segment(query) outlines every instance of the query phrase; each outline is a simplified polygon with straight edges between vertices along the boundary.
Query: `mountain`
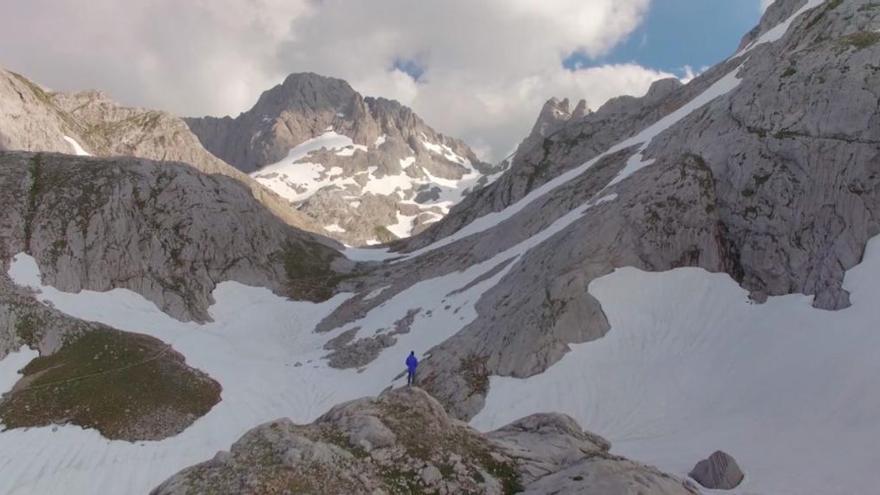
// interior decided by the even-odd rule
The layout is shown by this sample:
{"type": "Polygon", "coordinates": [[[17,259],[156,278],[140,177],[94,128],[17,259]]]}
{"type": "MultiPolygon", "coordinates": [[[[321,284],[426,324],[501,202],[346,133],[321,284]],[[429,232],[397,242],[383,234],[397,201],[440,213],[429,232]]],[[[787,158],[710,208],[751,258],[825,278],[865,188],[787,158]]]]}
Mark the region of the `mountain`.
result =
{"type": "Polygon", "coordinates": [[[297,205],[300,211],[313,218],[330,236],[352,245],[376,244],[410,236],[443,217],[467,193],[487,183],[495,169],[479,160],[463,142],[442,135],[430,128],[410,109],[394,101],[381,98],[363,98],[344,81],[309,73],[290,74],[283,83],[263,93],[253,108],[235,118],[190,118],[185,120],[207,149],[297,205]]]}
{"type": "MultiPolygon", "coordinates": [[[[345,248],[287,225],[272,215],[240,182],[183,165],[130,158],[96,158],[46,153],[0,152],[0,232],[0,391],[6,392],[0,405],[0,493],[130,493],[254,489],[305,491],[319,478],[356,490],[484,489],[522,488],[533,493],[663,493],[692,489],[684,479],[691,473],[711,490],[720,479],[736,493],[875,493],[880,399],[876,292],[880,289],[880,104],[880,7],[867,0],[776,0],[732,56],[689,82],[659,81],[644,96],[615,98],[593,112],[551,100],[501,176],[471,193],[421,233],[380,248],[345,248]],[[421,358],[415,389],[403,390],[403,360],[413,350],[421,358]],[[187,394],[168,394],[167,382],[178,384],[187,394]]],[[[365,142],[335,126],[323,153],[360,156],[365,142]]],[[[281,158],[302,143],[289,142],[276,150],[281,158]]]]}
{"type": "Polygon", "coordinates": [[[48,91],[23,76],[0,68],[0,150],[45,151],[82,155],[111,156],[132,156],[151,159],[184,162],[205,173],[230,176],[247,185],[256,198],[289,224],[312,231],[321,231],[309,218],[295,211],[288,203],[244,174],[206,151],[181,119],[166,112],[120,106],[99,90],[68,93],[48,91]]]}

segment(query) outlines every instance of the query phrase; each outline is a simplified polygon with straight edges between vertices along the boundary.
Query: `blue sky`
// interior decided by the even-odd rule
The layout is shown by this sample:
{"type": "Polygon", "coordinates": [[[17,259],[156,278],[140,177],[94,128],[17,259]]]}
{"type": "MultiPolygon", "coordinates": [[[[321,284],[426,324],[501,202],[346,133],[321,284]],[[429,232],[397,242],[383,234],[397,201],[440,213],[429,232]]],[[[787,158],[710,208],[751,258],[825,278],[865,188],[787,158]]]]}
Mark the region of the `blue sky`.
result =
{"type": "Polygon", "coordinates": [[[696,70],[715,64],[734,52],[742,36],[758,23],[761,14],[759,0],[653,0],[645,22],[623,43],[606,56],[595,59],[576,53],[566,59],[563,64],[568,68],[587,67],[611,63],[623,63],[634,62],[644,66],[682,75],[682,68],[687,65],[696,70]]]}

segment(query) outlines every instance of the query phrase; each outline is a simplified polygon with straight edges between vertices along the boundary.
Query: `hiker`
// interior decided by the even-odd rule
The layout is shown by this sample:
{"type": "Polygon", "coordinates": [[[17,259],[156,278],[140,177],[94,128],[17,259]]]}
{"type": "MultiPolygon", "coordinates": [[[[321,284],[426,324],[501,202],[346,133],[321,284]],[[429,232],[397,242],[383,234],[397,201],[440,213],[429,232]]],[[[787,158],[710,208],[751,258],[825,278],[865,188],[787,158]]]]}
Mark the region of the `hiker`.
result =
{"type": "Polygon", "coordinates": [[[418,360],[415,355],[413,350],[405,360],[407,368],[407,385],[409,386],[414,385],[415,381],[415,375],[418,364],[418,360]]]}

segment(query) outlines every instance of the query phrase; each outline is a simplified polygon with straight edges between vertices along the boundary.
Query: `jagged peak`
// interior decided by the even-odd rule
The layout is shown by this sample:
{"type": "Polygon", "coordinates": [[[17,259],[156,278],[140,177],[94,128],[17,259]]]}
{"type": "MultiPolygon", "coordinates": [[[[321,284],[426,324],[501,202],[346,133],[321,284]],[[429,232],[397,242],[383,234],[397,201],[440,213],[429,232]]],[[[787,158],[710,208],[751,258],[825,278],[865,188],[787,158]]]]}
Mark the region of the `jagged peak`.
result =
{"type": "Polygon", "coordinates": [[[582,118],[587,115],[588,115],[592,112],[588,106],[585,99],[581,99],[571,114],[571,119],[578,119],[582,118]]]}
{"type": "Polygon", "coordinates": [[[683,86],[684,84],[677,78],[672,77],[658,80],[652,83],[645,96],[646,101],[656,101],[665,98],[683,86]]]}

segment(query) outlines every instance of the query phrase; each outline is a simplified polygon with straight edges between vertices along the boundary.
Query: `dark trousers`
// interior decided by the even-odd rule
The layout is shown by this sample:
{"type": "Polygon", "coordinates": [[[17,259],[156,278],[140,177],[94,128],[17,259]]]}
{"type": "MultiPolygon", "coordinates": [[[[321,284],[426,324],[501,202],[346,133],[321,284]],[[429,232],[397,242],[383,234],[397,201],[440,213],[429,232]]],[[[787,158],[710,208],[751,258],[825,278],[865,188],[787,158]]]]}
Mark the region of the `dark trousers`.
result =
{"type": "Polygon", "coordinates": [[[413,369],[408,369],[407,374],[407,385],[414,385],[415,383],[415,370],[413,369]]]}

